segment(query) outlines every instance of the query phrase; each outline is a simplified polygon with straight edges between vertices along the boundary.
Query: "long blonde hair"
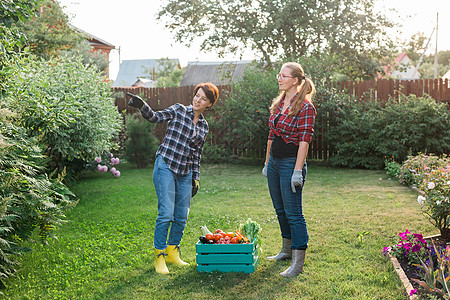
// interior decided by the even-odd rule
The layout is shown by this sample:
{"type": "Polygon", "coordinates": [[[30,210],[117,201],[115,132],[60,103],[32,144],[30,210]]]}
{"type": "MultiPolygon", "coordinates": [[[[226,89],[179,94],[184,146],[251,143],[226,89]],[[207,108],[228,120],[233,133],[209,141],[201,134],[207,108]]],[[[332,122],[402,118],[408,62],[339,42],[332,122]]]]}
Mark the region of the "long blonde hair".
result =
{"type": "MultiPolygon", "coordinates": [[[[314,84],[310,78],[305,77],[303,69],[301,65],[295,62],[288,62],[283,65],[282,68],[285,67],[291,71],[290,75],[298,79],[297,91],[300,85],[300,89],[297,93],[297,95],[293,102],[293,104],[289,111],[289,116],[295,115],[301,110],[303,105],[304,99],[308,99],[312,103],[312,98],[316,90],[314,84]]],[[[285,91],[282,91],[273,101],[269,111],[274,114],[276,110],[283,97],[286,95],[285,91]]],[[[291,99],[287,99],[288,101],[291,99]]]]}

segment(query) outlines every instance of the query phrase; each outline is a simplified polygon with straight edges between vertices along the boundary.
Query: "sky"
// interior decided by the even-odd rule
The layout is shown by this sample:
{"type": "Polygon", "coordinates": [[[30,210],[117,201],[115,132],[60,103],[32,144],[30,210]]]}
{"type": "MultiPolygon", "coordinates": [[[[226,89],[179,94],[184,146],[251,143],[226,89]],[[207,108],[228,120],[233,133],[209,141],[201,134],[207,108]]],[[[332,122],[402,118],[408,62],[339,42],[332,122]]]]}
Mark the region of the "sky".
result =
{"type": "MultiPolygon", "coordinates": [[[[115,46],[119,50],[112,50],[110,54],[110,79],[115,80],[122,60],[143,59],[178,58],[182,67],[186,66],[189,61],[203,61],[246,60],[255,58],[249,51],[241,57],[230,54],[224,58],[218,58],[215,53],[204,53],[199,51],[199,45],[195,45],[190,48],[176,42],[172,33],[156,20],[156,14],[166,1],[157,0],[58,0],[71,20],[71,24],[115,46]]],[[[375,0],[377,9],[402,26],[391,33],[400,39],[405,40],[418,32],[423,32],[426,37],[430,36],[436,24],[437,14],[439,14],[438,33],[438,51],[450,50],[450,0],[375,0]],[[396,30],[402,30],[400,35],[396,30]],[[398,13],[392,12],[394,8],[398,13]]],[[[434,53],[436,46],[436,32],[434,32],[427,54],[434,53]]]]}

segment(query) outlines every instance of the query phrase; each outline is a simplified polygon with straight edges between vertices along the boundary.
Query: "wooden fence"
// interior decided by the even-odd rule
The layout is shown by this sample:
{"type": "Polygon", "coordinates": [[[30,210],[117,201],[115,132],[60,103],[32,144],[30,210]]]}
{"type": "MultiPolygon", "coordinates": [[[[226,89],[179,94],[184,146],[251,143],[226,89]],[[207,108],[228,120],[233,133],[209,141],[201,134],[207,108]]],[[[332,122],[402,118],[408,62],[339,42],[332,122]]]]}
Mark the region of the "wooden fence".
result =
{"type": "Polygon", "coordinates": [[[379,80],[374,80],[354,82],[348,81],[338,82],[333,85],[335,86],[343,91],[360,99],[362,98],[377,99],[380,101],[385,101],[392,97],[398,100],[400,94],[407,95],[413,94],[419,97],[424,96],[426,93],[439,102],[443,102],[450,103],[450,83],[448,79],[442,80],[444,79],[404,80],[381,79],[379,80]]]}
{"type": "MultiPolygon", "coordinates": [[[[423,80],[405,81],[381,79],[383,80],[376,80],[353,82],[344,81],[335,83],[335,87],[360,99],[385,101],[392,97],[398,99],[400,94],[408,95],[414,94],[420,97],[425,94],[429,95],[439,102],[446,102],[450,108],[450,84],[448,80],[423,80]]],[[[124,87],[114,87],[113,90],[115,94],[115,104],[118,108],[119,112],[133,113],[137,110],[126,105],[129,97],[126,97],[126,92],[141,95],[151,106],[155,110],[160,110],[168,107],[176,103],[180,103],[188,106],[192,101],[194,86],[182,86],[184,87],[162,88],[124,87]]],[[[333,150],[332,145],[328,145],[323,137],[326,135],[326,126],[320,126],[321,129],[316,129],[316,133],[308,153],[308,157],[313,159],[326,160],[333,154],[333,150]]],[[[231,90],[231,86],[227,85],[218,86],[221,100],[225,99],[231,90]]],[[[162,141],[166,127],[165,123],[161,124],[157,124],[155,135],[162,141]]],[[[317,119],[315,124],[324,123],[328,122],[325,120],[317,119]]],[[[206,114],[213,114],[215,110],[208,110],[206,114]]],[[[220,105],[221,101],[217,103],[220,105]]]]}

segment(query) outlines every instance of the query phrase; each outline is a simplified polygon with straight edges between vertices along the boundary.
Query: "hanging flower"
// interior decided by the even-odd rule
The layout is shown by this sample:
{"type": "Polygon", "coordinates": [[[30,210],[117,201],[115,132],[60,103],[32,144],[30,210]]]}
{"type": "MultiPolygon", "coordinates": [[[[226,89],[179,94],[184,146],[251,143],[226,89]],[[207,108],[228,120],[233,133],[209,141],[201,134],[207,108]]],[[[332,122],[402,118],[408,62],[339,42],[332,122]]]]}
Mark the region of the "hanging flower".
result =
{"type": "Polygon", "coordinates": [[[426,200],[426,198],[424,196],[420,195],[419,195],[417,199],[417,200],[419,204],[420,205],[422,206],[426,200]]]}

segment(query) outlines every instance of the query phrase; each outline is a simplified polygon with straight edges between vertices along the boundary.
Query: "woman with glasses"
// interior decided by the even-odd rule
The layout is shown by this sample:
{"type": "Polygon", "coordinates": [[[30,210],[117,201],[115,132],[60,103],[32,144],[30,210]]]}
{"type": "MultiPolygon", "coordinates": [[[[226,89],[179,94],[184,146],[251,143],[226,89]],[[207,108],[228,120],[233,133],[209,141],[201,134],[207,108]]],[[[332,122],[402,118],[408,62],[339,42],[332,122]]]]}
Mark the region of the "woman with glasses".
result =
{"type": "Polygon", "coordinates": [[[267,258],[278,261],[292,259],[291,267],[279,274],[284,277],[294,277],[303,272],[303,266],[309,237],[305,220],[302,209],[302,192],[306,177],[307,169],[306,159],[310,142],[313,136],[316,111],[312,103],[312,97],[315,92],[315,87],[312,81],[305,76],[302,66],[298,63],[288,62],[283,65],[277,77],[280,91],[279,95],[274,99],[270,108],[269,131],[265,164],[262,172],[267,178],[270,195],[278,220],[281,231],[282,243],[281,251],[276,255],[267,258]]]}
{"type": "Polygon", "coordinates": [[[156,159],[153,174],[153,180],[158,199],[158,214],[155,225],[154,236],[155,258],[155,271],[160,274],[166,274],[170,273],[165,263],[171,263],[181,266],[188,266],[186,262],[182,261],[179,255],[179,246],[187,221],[191,200],[199,188],[199,180],[200,174],[199,170],[202,151],[209,129],[208,124],[202,113],[216,103],[219,93],[218,88],[211,83],[200,83],[194,89],[192,104],[188,106],[180,104],[175,104],[163,110],[155,112],[150,106],[139,97],[131,94],[131,98],[128,105],[139,109],[143,117],[151,122],[168,122],[167,129],[163,140],[156,153],[156,159]]]}

